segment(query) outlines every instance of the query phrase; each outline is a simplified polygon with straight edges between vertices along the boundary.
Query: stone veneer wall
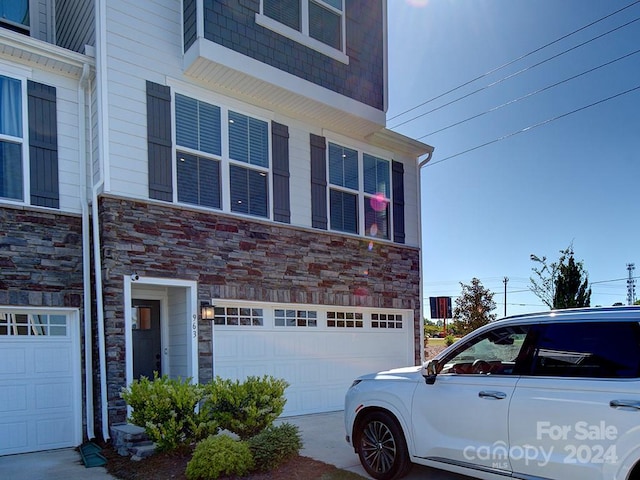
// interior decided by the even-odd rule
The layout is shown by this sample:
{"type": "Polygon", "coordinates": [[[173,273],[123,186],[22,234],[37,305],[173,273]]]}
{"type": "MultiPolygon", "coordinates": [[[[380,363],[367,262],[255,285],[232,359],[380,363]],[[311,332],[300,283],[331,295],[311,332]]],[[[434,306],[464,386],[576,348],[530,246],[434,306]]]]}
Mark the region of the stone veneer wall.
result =
{"type": "MultiPolygon", "coordinates": [[[[419,334],[422,323],[420,316],[419,265],[419,249],[321,231],[203,211],[169,204],[154,203],[104,196],[100,198],[100,209],[107,361],[108,398],[111,422],[124,421],[127,408],[117,394],[125,384],[124,317],[123,276],[136,272],[141,276],[173,278],[198,281],[198,299],[222,298],[253,301],[407,309],[414,310],[414,329],[419,334]]],[[[199,343],[200,382],[211,379],[211,322],[201,322],[199,343]]],[[[414,355],[417,363],[420,359],[420,336],[415,341],[414,355]]]]}
{"type": "Polygon", "coordinates": [[[81,216],[65,214],[46,210],[32,210],[21,207],[0,209],[0,305],[81,308],[83,296],[82,240],[81,216]]]}

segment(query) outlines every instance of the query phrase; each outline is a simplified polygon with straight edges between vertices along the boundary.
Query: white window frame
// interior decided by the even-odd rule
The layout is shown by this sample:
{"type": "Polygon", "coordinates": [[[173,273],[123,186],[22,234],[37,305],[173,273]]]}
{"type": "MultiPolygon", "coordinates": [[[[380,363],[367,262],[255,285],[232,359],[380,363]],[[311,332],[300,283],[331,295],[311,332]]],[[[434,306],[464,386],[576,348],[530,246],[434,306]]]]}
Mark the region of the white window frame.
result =
{"type": "Polygon", "coordinates": [[[37,18],[35,14],[36,13],[37,3],[33,0],[28,0],[27,4],[29,9],[29,25],[26,25],[4,19],[0,21],[0,24],[8,25],[17,29],[30,36],[32,35],[32,29],[35,22],[37,18]]]}
{"type": "Polygon", "coordinates": [[[256,15],[255,20],[257,24],[308,47],[345,64],[349,65],[349,58],[346,54],[346,22],[345,1],[342,0],[342,11],[338,11],[333,7],[322,0],[299,0],[301,3],[301,32],[264,15],[264,0],[260,0],[260,11],[256,15]],[[323,6],[336,13],[340,13],[341,19],[341,50],[336,49],[316,39],[309,36],[309,1],[314,1],[323,6]]]}
{"type": "Polygon", "coordinates": [[[337,232],[348,235],[355,235],[373,240],[385,242],[392,242],[394,233],[393,212],[393,181],[392,160],[380,154],[372,153],[337,140],[328,140],[326,154],[327,204],[328,223],[329,231],[337,232]],[[388,238],[376,236],[372,236],[366,233],[365,202],[374,195],[366,192],[364,184],[364,154],[389,162],[389,190],[387,199],[389,214],[388,223],[389,221],[388,238]],[[358,156],[358,190],[356,190],[331,183],[329,153],[329,143],[356,151],[358,156]],[[335,190],[357,195],[358,203],[358,233],[352,233],[331,228],[331,205],[330,200],[331,194],[331,190],[335,190]]]}
{"type": "Polygon", "coordinates": [[[219,211],[230,214],[254,219],[273,220],[273,206],[272,177],[273,173],[271,127],[271,121],[263,116],[253,114],[235,106],[228,106],[216,100],[206,99],[191,92],[177,91],[172,88],[172,126],[173,160],[172,170],[173,178],[173,202],[180,205],[196,208],[219,211]],[[221,152],[220,156],[203,151],[179,145],[176,138],[176,102],[174,97],[178,94],[219,107],[221,117],[220,124],[221,152]],[[220,162],[220,177],[221,205],[220,209],[206,206],[178,201],[178,189],[177,166],[179,151],[220,162]],[[267,126],[267,143],[268,167],[263,167],[231,159],[230,155],[229,134],[229,115],[230,111],[265,122],[267,126]],[[267,191],[266,205],[268,213],[265,217],[233,211],[231,204],[230,165],[232,165],[266,173],[267,191]]]}
{"type": "Polygon", "coordinates": [[[10,71],[5,71],[0,63],[0,75],[19,81],[21,85],[20,91],[21,93],[21,110],[22,132],[22,137],[17,137],[0,133],[0,141],[4,141],[12,143],[17,143],[21,145],[22,177],[22,199],[17,199],[0,196],[0,202],[4,203],[24,205],[31,203],[27,200],[31,198],[30,191],[29,146],[28,102],[27,85],[27,77],[10,71]]]}

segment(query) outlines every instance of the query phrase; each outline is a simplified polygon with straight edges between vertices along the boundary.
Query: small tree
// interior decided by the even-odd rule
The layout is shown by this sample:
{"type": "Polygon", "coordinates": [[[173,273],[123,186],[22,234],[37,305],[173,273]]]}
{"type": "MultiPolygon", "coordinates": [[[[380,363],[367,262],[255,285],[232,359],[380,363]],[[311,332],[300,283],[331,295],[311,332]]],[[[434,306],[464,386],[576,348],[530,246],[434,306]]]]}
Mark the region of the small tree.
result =
{"type": "Polygon", "coordinates": [[[560,251],[560,256],[557,262],[548,264],[546,256],[540,257],[533,254],[529,258],[540,266],[532,267],[535,277],[530,278],[531,285],[530,290],[552,309],[561,309],[590,306],[591,289],[588,284],[588,275],[583,266],[583,262],[575,262],[573,247],[571,243],[566,249],[560,251]]]}
{"type": "Polygon", "coordinates": [[[482,286],[479,279],[473,278],[470,285],[466,285],[461,282],[462,292],[460,296],[454,301],[456,305],[454,309],[453,316],[456,322],[460,334],[466,334],[496,319],[496,314],[491,312],[496,309],[496,304],[493,300],[494,293],[482,286]]]}

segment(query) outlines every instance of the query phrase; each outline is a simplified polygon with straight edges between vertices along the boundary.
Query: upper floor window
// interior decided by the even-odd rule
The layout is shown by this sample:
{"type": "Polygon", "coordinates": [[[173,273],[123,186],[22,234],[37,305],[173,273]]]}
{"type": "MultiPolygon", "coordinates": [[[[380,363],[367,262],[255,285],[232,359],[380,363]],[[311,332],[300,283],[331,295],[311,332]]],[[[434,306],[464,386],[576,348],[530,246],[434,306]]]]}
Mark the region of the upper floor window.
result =
{"type": "Polygon", "coordinates": [[[387,239],[391,239],[391,184],[390,161],[333,143],[329,143],[328,149],[329,163],[329,216],[331,229],[349,233],[357,234],[364,229],[365,236],[387,239]]]}
{"type": "Polygon", "coordinates": [[[11,29],[19,31],[28,31],[30,23],[29,18],[29,0],[0,0],[0,24],[11,29]]]}
{"type": "Polygon", "coordinates": [[[269,199],[268,189],[270,169],[269,154],[269,127],[266,121],[181,95],[175,94],[175,114],[177,155],[177,201],[245,214],[269,218],[269,199]]]}
{"type": "MultiPolygon", "coordinates": [[[[344,8],[344,0],[262,0],[262,14],[266,17],[273,20],[299,34],[318,42],[340,52],[344,52],[345,27],[344,8]]],[[[285,31],[279,31],[284,35],[288,36],[298,41],[306,42],[302,39],[285,31]]],[[[313,44],[309,44],[310,48],[315,48],[313,44]]]]}
{"type": "Polygon", "coordinates": [[[23,132],[22,81],[0,75],[0,198],[23,201],[23,145],[24,141],[23,132]]]}

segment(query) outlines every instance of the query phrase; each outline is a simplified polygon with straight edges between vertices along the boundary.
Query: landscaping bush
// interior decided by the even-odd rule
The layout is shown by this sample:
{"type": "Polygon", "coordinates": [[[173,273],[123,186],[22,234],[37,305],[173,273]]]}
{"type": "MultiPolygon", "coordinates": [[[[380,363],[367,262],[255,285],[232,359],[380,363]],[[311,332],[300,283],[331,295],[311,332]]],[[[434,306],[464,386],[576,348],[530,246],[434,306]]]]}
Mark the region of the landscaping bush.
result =
{"type": "Polygon", "coordinates": [[[253,468],[254,462],[249,446],[246,442],[235,440],[227,435],[211,436],[203,440],[197,445],[192,458],[188,463],[185,474],[188,480],[211,480],[216,479],[222,475],[229,476],[244,476],[253,468]]]}
{"type": "Polygon", "coordinates": [[[289,385],[285,380],[266,375],[262,377],[250,376],[243,382],[229,380],[218,377],[213,381],[205,386],[206,393],[202,406],[202,411],[204,415],[223,429],[226,429],[236,434],[242,439],[247,439],[257,434],[272,424],[275,419],[282,413],[286,400],[284,396],[284,391],[289,385]]]}
{"type": "Polygon", "coordinates": [[[249,439],[248,443],[253,456],[256,470],[263,471],[268,471],[274,469],[292,457],[296,455],[303,446],[299,432],[298,427],[289,423],[283,423],[278,426],[271,426],[249,439]]]}
{"type": "Polygon", "coordinates": [[[203,397],[205,391],[201,386],[192,384],[189,380],[171,379],[166,376],[158,377],[156,372],[153,380],[143,377],[121,391],[121,396],[133,409],[130,420],[133,424],[143,427],[151,440],[155,442],[159,451],[174,449],[183,444],[202,439],[218,430],[214,420],[196,412],[196,407],[203,397]]]}
{"type": "Polygon", "coordinates": [[[447,335],[445,338],[445,342],[446,346],[449,346],[456,342],[456,338],[452,335],[447,335]]]}

